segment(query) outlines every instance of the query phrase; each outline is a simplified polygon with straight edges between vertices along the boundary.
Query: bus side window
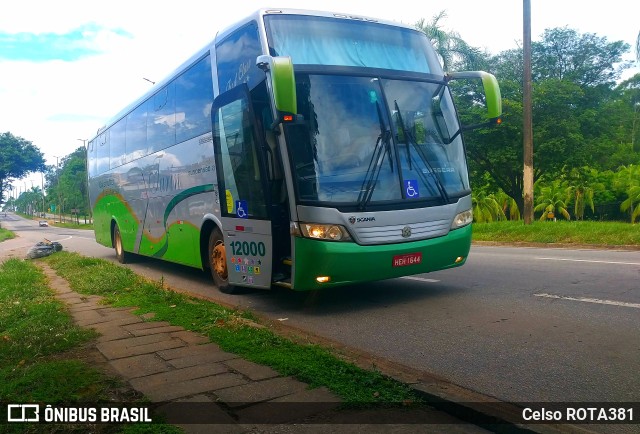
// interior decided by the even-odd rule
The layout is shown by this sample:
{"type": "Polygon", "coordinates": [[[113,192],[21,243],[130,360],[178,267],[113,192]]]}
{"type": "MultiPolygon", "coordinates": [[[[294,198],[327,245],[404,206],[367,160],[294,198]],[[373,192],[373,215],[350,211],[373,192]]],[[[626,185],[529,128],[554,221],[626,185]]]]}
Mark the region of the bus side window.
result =
{"type": "Polygon", "coordinates": [[[113,168],[119,166],[125,162],[125,141],[126,119],[125,117],[110,127],[109,132],[110,153],[111,159],[110,167],[113,168]]]}
{"type": "Polygon", "coordinates": [[[218,81],[220,92],[222,93],[246,82],[250,89],[251,89],[264,79],[264,74],[256,65],[256,57],[262,54],[262,51],[256,22],[252,22],[247,25],[239,29],[227,37],[220,43],[216,47],[218,81]]]}
{"type": "Polygon", "coordinates": [[[175,101],[175,84],[172,82],[155,94],[152,98],[152,102],[147,120],[147,134],[148,154],[149,154],[175,144],[175,128],[176,124],[175,101]]]}
{"type": "Polygon", "coordinates": [[[110,157],[108,136],[109,134],[109,129],[100,135],[98,139],[97,159],[96,170],[98,174],[103,173],[109,170],[110,166],[110,157]]]}
{"type": "Polygon", "coordinates": [[[211,74],[210,56],[206,56],[178,77],[175,81],[175,142],[180,143],[184,141],[211,131],[211,107],[213,99],[213,88],[211,74]]]}
{"type": "Polygon", "coordinates": [[[87,168],[89,177],[93,177],[97,175],[97,161],[96,157],[97,147],[97,139],[89,141],[88,152],[88,166],[87,168]]]}
{"type": "Polygon", "coordinates": [[[147,100],[126,116],[126,161],[132,161],[145,155],[147,150],[147,116],[149,104],[149,100],[147,100]]]}

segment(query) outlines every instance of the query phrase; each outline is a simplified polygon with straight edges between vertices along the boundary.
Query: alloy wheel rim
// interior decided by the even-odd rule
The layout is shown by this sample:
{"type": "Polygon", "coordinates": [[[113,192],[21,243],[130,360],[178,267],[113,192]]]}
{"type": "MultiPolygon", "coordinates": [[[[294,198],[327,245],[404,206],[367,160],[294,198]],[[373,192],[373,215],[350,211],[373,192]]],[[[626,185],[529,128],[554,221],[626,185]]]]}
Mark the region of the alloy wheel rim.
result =
{"type": "Polygon", "coordinates": [[[221,242],[217,242],[213,249],[212,262],[212,266],[216,273],[221,279],[226,280],[228,275],[227,271],[226,260],[226,250],[224,244],[221,242]]]}

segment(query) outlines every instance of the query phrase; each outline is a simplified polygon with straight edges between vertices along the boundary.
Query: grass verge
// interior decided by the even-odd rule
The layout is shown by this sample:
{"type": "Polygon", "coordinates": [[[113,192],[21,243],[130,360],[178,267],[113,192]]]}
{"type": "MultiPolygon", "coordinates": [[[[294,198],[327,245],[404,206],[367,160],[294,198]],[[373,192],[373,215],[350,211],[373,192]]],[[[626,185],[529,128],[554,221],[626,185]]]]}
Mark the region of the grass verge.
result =
{"type": "Polygon", "coordinates": [[[51,223],[51,226],[59,227],[63,228],[78,229],[93,230],[93,224],[89,223],[79,223],[69,222],[54,222],[56,223],[51,223]]]}
{"type": "Polygon", "coordinates": [[[254,320],[250,313],[231,310],[210,302],[186,296],[163,288],[161,283],[147,281],[130,270],[104,260],[84,257],[74,253],[62,252],[45,259],[61,276],[68,280],[73,290],[83,294],[95,294],[104,296],[109,304],[116,306],[138,306],[137,314],[155,313],[154,320],[165,321],[205,335],[225,350],[257,363],[272,367],[283,375],[292,376],[315,387],[325,386],[341,398],[344,402],[353,404],[419,402],[418,398],[409,387],[378,372],[365,370],[338,358],[328,350],[315,344],[299,344],[280,336],[267,328],[258,328],[248,325],[246,319],[254,320]]]}
{"type": "Polygon", "coordinates": [[[637,225],[619,222],[567,221],[546,222],[536,221],[529,225],[525,225],[523,221],[501,221],[503,222],[479,223],[473,223],[473,241],[488,241],[510,243],[524,242],[529,243],[555,243],[581,245],[619,246],[640,246],[640,231],[637,225]]]}
{"type": "Polygon", "coordinates": [[[11,231],[4,229],[0,228],[0,242],[7,240],[7,239],[11,239],[15,237],[15,234],[11,231]]]}
{"type": "MultiPolygon", "coordinates": [[[[56,403],[66,405],[77,403],[92,403],[109,402],[123,393],[119,382],[106,376],[100,371],[74,356],[83,352],[83,346],[98,335],[93,331],[76,326],[64,304],[56,299],[41,270],[32,263],[16,259],[10,259],[0,264],[0,403],[56,403]]],[[[132,425],[128,426],[102,425],[78,425],[0,424],[0,431],[9,433],[82,432],[89,430],[102,433],[113,432],[143,432],[148,428],[132,425]]],[[[164,425],[154,425],[154,432],[181,432],[173,427],[164,425]]]]}

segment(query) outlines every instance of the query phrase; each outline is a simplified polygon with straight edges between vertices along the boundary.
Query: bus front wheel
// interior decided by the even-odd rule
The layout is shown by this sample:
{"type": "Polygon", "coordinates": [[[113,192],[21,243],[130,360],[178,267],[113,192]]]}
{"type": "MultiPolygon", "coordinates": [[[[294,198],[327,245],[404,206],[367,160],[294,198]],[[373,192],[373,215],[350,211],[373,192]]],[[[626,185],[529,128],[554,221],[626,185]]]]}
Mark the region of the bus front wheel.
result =
{"type": "Polygon", "coordinates": [[[237,290],[234,286],[229,284],[228,277],[228,272],[226,256],[226,248],[225,248],[223,236],[220,230],[216,228],[211,233],[209,239],[208,257],[209,261],[209,266],[214,283],[221,292],[229,294],[233,293],[237,290]]]}
{"type": "Polygon", "coordinates": [[[130,259],[130,254],[124,250],[122,240],[121,234],[118,226],[116,225],[114,228],[113,243],[115,250],[117,261],[123,264],[127,263],[130,259]]]}

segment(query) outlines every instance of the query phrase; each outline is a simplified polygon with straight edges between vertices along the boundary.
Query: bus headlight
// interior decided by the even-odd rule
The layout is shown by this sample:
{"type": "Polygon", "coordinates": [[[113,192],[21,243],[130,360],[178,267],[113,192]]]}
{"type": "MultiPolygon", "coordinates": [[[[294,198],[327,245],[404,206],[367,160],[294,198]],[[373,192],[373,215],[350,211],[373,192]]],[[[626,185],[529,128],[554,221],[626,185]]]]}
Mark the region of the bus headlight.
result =
{"type": "Polygon", "coordinates": [[[455,229],[460,228],[469,224],[472,223],[473,219],[473,214],[472,210],[466,210],[456,215],[451,226],[451,229],[455,229]]]}
{"type": "Polygon", "coordinates": [[[350,241],[351,239],[350,235],[344,227],[340,225],[325,224],[305,223],[301,223],[300,226],[301,231],[304,237],[315,239],[334,241],[350,241]]]}

